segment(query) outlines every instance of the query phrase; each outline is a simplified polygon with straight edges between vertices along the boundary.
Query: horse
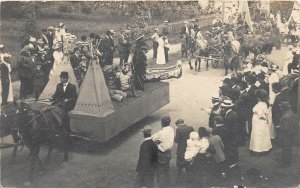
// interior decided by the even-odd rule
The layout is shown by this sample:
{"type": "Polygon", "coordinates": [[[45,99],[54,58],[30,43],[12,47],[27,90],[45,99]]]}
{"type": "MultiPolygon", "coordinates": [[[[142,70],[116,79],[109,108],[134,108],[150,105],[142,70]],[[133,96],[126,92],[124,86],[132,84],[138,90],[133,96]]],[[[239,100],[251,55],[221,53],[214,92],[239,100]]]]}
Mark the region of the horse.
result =
{"type": "Polygon", "coordinates": [[[68,129],[64,126],[65,120],[65,116],[67,115],[63,109],[59,106],[50,105],[52,106],[47,107],[43,109],[35,110],[31,110],[31,120],[25,124],[23,124],[19,128],[20,133],[22,136],[24,144],[29,148],[32,157],[31,160],[31,171],[30,169],[29,179],[32,180],[35,168],[35,164],[38,160],[40,168],[42,165],[39,155],[40,148],[43,143],[47,143],[48,147],[47,162],[49,162],[51,158],[51,154],[53,149],[54,143],[57,137],[61,137],[63,141],[62,147],[64,151],[63,162],[68,162],[68,155],[69,137],[70,133],[68,129]]]}
{"type": "MultiPolygon", "coordinates": [[[[61,137],[64,143],[62,144],[64,152],[63,162],[68,162],[68,153],[69,139],[70,131],[64,126],[66,113],[59,104],[57,105],[52,105],[43,109],[36,110],[29,107],[29,105],[24,102],[19,103],[15,103],[14,106],[10,107],[15,112],[10,114],[14,122],[11,129],[16,130],[19,136],[14,136],[14,142],[19,142],[27,146],[30,152],[31,160],[29,178],[30,182],[33,178],[36,162],[38,162],[40,168],[42,169],[42,163],[39,157],[40,148],[42,144],[47,143],[48,147],[47,162],[50,162],[51,154],[53,149],[54,143],[57,137],[61,137]]],[[[15,158],[16,149],[14,149],[13,155],[15,158]]],[[[13,132],[14,135],[17,134],[13,132]]]]}
{"type": "MultiPolygon", "coordinates": [[[[192,70],[194,69],[192,65],[191,66],[191,61],[194,54],[194,53],[196,54],[195,67],[195,71],[196,71],[200,72],[201,66],[201,56],[208,57],[209,54],[207,50],[207,41],[205,40],[198,40],[191,38],[189,40],[192,45],[188,52],[190,52],[188,56],[190,69],[192,70]]],[[[206,60],[206,68],[208,71],[208,60],[206,60]]]]}
{"type": "Polygon", "coordinates": [[[22,145],[22,141],[21,136],[19,132],[19,126],[21,122],[25,122],[29,121],[28,114],[29,116],[30,109],[29,105],[24,103],[19,103],[15,102],[7,104],[7,105],[1,107],[1,118],[0,116],[1,122],[1,138],[11,135],[14,143],[12,144],[13,148],[12,155],[11,153],[11,158],[9,161],[10,164],[14,164],[13,163],[16,157],[17,151],[19,145],[22,145]]]}

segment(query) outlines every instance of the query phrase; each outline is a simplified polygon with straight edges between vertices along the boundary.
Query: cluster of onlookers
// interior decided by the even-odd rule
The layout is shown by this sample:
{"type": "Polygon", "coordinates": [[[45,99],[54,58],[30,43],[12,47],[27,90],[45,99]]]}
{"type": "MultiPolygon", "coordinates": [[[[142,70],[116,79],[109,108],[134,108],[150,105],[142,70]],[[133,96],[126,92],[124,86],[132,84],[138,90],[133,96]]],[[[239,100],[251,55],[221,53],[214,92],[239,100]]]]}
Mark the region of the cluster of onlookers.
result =
{"type": "Polygon", "coordinates": [[[249,143],[250,154],[253,156],[262,156],[269,153],[275,145],[281,147],[281,155],[279,163],[282,168],[291,165],[292,157],[292,147],[298,143],[299,133],[299,120],[297,116],[298,108],[297,110],[299,66],[292,68],[290,73],[284,76],[277,66],[269,62],[261,55],[259,58],[254,61],[247,64],[242,71],[225,77],[220,88],[220,92],[212,97],[213,106],[209,112],[209,118],[208,127],[200,127],[198,131],[194,131],[194,127],[186,125],[182,119],[177,120],[175,123],[178,127],[175,134],[174,128],[170,127],[171,118],[167,116],[162,118],[161,123],[163,129],[152,135],[150,126],[145,126],[144,131],[145,142],[141,145],[138,164],[136,170],[138,174],[138,181],[141,186],[148,187],[153,187],[154,183],[154,177],[157,176],[158,183],[160,187],[165,187],[170,185],[170,171],[171,150],[174,143],[178,143],[177,150],[177,158],[176,162],[177,172],[176,183],[185,183],[186,187],[204,187],[209,185],[208,178],[215,177],[215,178],[226,177],[230,170],[238,164],[239,158],[239,148],[249,143]]]}

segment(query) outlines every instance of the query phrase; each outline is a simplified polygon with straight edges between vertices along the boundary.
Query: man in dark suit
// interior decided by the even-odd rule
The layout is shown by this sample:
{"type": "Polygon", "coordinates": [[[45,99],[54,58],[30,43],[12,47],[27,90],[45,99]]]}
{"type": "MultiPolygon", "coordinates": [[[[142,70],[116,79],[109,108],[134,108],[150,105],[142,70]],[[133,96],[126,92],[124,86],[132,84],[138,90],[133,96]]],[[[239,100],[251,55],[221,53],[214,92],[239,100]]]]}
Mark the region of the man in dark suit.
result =
{"type": "Polygon", "coordinates": [[[238,162],[239,158],[239,140],[238,136],[240,127],[240,120],[238,114],[233,110],[233,106],[234,106],[231,100],[224,100],[221,105],[221,108],[224,115],[224,125],[228,130],[229,137],[231,138],[228,142],[225,152],[226,157],[229,161],[229,162],[233,163],[233,164],[238,162]]]}
{"type": "Polygon", "coordinates": [[[146,125],[143,130],[143,132],[145,140],[140,147],[139,157],[136,169],[137,175],[138,173],[138,178],[139,186],[144,187],[150,188],[154,187],[154,177],[157,170],[158,164],[158,148],[154,141],[151,138],[151,131],[152,131],[150,126],[146,125]]]}
{"type": "Polygon", "coordinates": [[[212,95],[212,100],[213,106],[210,113],[209,118],[209,127],[214,128],[215,124],[214,123],[214,117],[218,115],[220,115],[220,96],[218,95],[214,95],[213,97],[212,95]]]}
{"type": "Polygon", "coordinates": [[[288,89],[282,89],[282,87],[280,83],[277,82],[272,84],[272,89],[273,91],[276,95],[272,108],[272,121],[275,127],[279,125],[280,120],[282,116],[282,113],[280,109],[280,103],[283,101],[289,101],[290,97],[290,94],[288,89]]]}
{"type": "Polygon", "coordinates": [[[177,159],[176,163],[177,169],[177,177],[176,181],[179,182],[180,182],[182,173],[182,171],[185,167],[185,161],[184,156],[186,149],[187,145],[187,141],[189,138],[189,134],[194,130],[192,126],[189,126],[184,123],[184,120],[180,119],[175,122],[175,123],[178,128],[176,130],[176,135],[174,141],[174,142],[178,144],[177,149],[177,159]]]}
{"type": "Polygon", "coordinates": [[[81,62],[80,53],[80,49],[78,48],[74,48],[74,53],[70,55],[70,61],[71,65],[73,68],[74,71],[80,63],[81,62]]]}
{"type": "Polygon", "coordinates": [[[246,90],[248,92],[249,96],[249,105],[251,106],[249,106],[251,110],[251,118],[249,119],[248,126],[248,131],[251,136],[252,126],[252,121],[253,111],[252,113],[253,107],[257,104],[258,100],[257,102],[257,96],[256,98],[255,92],[257,89],[257,87],[255,85],[256,81],[256,77],[252,74],[249,74],[246,76],[246,80],[248,87],[246,90]]]}
{"type": "Polygon", "coordinates": [[[123,30],[122,29],[121,34],[118,39],[119,46],[118,51],[119,51],[120,65],[118,66],[122,67],[124,63],[127,63],[129,54],[130,52],[130,44],[128,40],[126,38],[125,34],[125,30],[123,30]]]}
{"type": "Polygon", "coordinates": [[[51,50],[52,50],[54,37],[54,29],[51,25],[49,28],[48,26],[48,31],[46,35],[48,41],[48,45],[50,49],[51,50]]]}
{"type": "Polygon", "coordinates": [[[37,61],[36,57],[34,53],[35,50],[32,48],[25,52],[24,51],[24,55],[18,63],[18,71],[21,84],[20,87],[20,98],[23,99],[24,99],[29,95],[33,94],[33,72],[35,65],[35,64],[37,61]]]}
{"type": "Polygon", "coordinates": [[[258,89],[263,89],[269,93],[269,85],[265,80],[265,74],[263,73],[259,73],[257,76],[258,81],[260,84],[258,87],[258,89]]]}
{"type": "Polygon", "coordinates": [[[252,110],[249,103],[249,95],[247,91],[246,92],[247,84],[246,82],[240,82],[238,87],[240,88],[240,95],[235,104],[235,109],[239,116],[241,121],[240,128],[239,136],[240,138],[240,144],[243,145],[245,144],[246,136],[246,125],[252,118],[252,110]]]}
{"type": "Polygon", "coordinates": [[[284,166],[289,166],[292,160],[292,146],[293,146],[298,143],[299,131],[299,120],[296,114],[292,113],[291,106],[288,101],[282,101],[279,105],[283,115],[282,116],[279,123],[279,126],[275,127],[278,128],[278,140],[281,147],[281,166],[286,167],[284,166]]]}
{"type": "Polygon", "coordinates": [[[60,75],[61,83],[57,84],[56,90],[53,96],[52,97],[53,105],[58,105],[62,109],[64,113],[63,117],[64,117],[63,121],[63,125],[66,130],[66,131],[70,131],[69,119],[68,112],[74,109],[75,105],[76,105],[77,95],[76,86],[68,82],[68,77],[69,79],[68,72],[63,71],[60,75]]]}
{"type": "Polygon", "coordinates": [[[114,31],[112,30],[106,32],[106,36],[101,40],[100,45],[101,52],[103,53],[104,59],[104,65],[111,65],[113,64],[113,60],[114,44],[113,35],[114,31]]]}

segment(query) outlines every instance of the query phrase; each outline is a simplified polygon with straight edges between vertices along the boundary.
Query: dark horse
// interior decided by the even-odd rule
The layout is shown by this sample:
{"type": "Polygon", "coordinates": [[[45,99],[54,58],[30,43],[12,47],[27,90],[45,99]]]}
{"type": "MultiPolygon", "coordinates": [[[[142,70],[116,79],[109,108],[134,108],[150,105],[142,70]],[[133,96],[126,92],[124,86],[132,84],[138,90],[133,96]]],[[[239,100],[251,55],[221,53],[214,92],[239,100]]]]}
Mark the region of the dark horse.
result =
{"type": "Polygon", "coordinates": [[[65,114],[61,108],[57,106],[50,106],[40,110],[35,110],[31,109],[29,105],[25,103],[21,102],[20,104],[16,104],[11,108],[15,108],[15,114],[10,114],[15,116],[13,119],[14,123],[13,130],[17,130],[17,131],[20,136],[21,140],[20,142],[28,147],[31,157],[31,167],[29,175],[29,180],[32,180],[34,173],[36,162],[38,162],[40,168],[42,168],[42,163],[39,157],[39,153],[41,145],[46,143],[49,147],[48,148],[47,161],[49,161],[51,157],[52,149],[53,151],[54,142],[57,137],[61,137],[63,141],[63,145],[64,155],[63,160],[65,163],[68,159],[69,131],[64,128],[63,123],[64,118],[63,115],[65,114]]]}
{"type": "Polygon", "coordinates": [[[3,145],[3,147],[5,147],[12,146],[13,148],[12,155],[10,160],[10,164],[12,164],[13,163],[17,153],[18,145],[22,145],[21,140],[21,136],[19,130],[20,121],[21,122],[27,122],[30,120],[28,115],[29,115],[30,108],[28,104],[22,103],[13,102],[1,107],[1,134],[1,138],[11,135],[12,135],[13,141],[15,143],[7,145],[3,145]]]}

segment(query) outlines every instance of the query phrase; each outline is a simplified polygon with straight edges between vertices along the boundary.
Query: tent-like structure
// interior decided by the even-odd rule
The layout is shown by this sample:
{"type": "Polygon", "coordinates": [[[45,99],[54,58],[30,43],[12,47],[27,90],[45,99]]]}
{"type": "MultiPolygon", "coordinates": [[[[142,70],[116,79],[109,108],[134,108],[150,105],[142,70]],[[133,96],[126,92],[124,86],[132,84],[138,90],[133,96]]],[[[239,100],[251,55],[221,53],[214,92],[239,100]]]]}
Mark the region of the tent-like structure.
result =
{"type": "Polygon", "coordinates": [[[111,100],[105,81],[103,73],[99,64],[95,61],[91,61],[82,84],[80,90],[76,105],[73,111],[72,110],[72,114],[76,114],[92,116],[99,117],[104,117],[114,112],[114,107],[111,100]]]}
{"type": "Polygon", "coordinates": [[[56,66],[54,66],[48,82],[39,98],[39,100],[48,99],[52,97],[52,96],[55,92],[57,84],[60,83],[60,77],[59,77],[61,72],[64,71],[68,72],[69,76],[69,82],[75,85],[78,93],[79,89],[78,85],[73,69],[67,56],[64,56],[62,61],[57,63],[58,62],[55,62],[56,66]]]}

